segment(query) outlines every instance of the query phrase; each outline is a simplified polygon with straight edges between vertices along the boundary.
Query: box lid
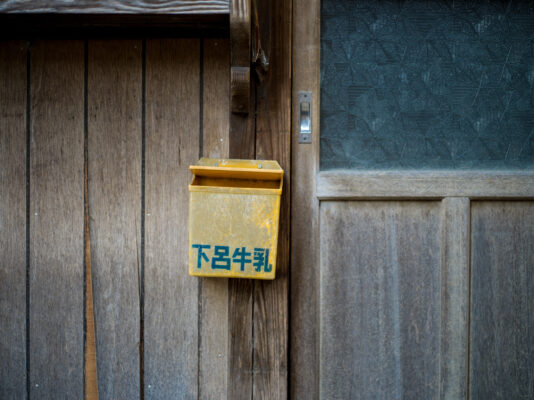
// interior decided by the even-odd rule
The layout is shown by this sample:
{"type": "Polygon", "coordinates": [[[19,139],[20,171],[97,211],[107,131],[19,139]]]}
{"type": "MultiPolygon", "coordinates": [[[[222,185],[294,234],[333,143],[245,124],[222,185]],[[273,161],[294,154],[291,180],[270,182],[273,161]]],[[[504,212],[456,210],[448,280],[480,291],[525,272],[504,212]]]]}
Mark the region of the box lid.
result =
{"type": "Polygon", "coordinates": [[[250,160],[228,159],[201,158],[196,165],[189,166],[194,175],[202,177],[217,178],[249,179],[252,180],[267,180],[278,181],[282,179],[283,175],[283,171],[278,162],[271,160],[250,160]]]}

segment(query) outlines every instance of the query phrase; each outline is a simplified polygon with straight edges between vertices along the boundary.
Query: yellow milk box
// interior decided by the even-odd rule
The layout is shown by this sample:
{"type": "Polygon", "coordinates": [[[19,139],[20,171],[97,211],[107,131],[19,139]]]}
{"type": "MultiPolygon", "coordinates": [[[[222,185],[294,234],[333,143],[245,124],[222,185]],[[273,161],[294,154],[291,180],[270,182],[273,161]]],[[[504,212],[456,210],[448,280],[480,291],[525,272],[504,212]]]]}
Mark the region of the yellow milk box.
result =
{"type": "Polygon", "coordinates": [[[190,193],[189,216],[189,274],[194,276],[263,279],[275,279],[280,202],[283,180],[283,171],[277,161],[218,159],[201,158],[196,165],[190,166],[193,178],[189,188],[190,193]]]}

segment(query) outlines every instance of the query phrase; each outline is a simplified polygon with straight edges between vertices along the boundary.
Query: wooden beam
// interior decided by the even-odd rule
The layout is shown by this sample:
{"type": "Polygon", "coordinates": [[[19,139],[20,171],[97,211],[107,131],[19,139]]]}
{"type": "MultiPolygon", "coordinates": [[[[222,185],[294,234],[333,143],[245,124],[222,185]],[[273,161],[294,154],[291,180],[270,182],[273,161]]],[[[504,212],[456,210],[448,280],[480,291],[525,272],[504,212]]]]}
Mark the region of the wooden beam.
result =
{"type": "Polygon", "coordinates": [[[154,37],[228,37],[228,14],[125,14],[32,14],[20,13],[8,14],[0,12],[0,37],[4,39],[49,38],[53,39],[76,38],[131,38],[154,37]]]}
{"type": "Polygon", "coordinates": [[[29,38],[34,37],[61,38],[68,34],[69,38],[78,37],[127,37],[158,36],[173,37],[194,36],[227,37],[229,22],[229,0],[201,0],[197,1],[187,0],[160,1],[154,0],[118,0],[110,2],[103,0],[83,0],[74,2],[63,0],[48,0],[36,2],[27,0],[10,0],[0,3],[0,38],[29,38]]]}
{"type": "Polygon", "coordinates": [[[75,2],[68,0],[46,0],[42,1],[22,0],[8,0],[0,4],[0,12],[5,13],[30,13],[53,14],[57,13],[74,14],[222,14],[228,13],[229,5],[229,0],[169,0],[165,1],[159,0],[117,0],[113,1],[101,0],[79,0],[75,2]]]}
{"type": "Polygon", "coordinates": [[[251,34],[251,0],[232,0],[230,10],[230,36],[231,68],[231,111],[234,113],[240,113],[247,114],[249,111],[250,97],[250,86],[251,34]]]}

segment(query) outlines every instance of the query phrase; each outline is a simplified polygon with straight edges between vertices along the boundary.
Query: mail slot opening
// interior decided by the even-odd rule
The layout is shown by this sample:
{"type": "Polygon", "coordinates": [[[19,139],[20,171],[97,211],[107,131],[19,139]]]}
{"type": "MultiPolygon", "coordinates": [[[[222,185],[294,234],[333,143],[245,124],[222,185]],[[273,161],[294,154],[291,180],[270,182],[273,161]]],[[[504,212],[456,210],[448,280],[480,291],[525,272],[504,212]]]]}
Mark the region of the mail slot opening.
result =
{"type": "Polygon", "coordinates": [[[191,184],[193,186],[216,187],[229,187],[244,188],[267,189],[281,189],[282,181],[280,180],[275,181],[271,180],[258,180],[242,179],[220,178],[213,178],[207,177],[195,176],[191,184]]]}

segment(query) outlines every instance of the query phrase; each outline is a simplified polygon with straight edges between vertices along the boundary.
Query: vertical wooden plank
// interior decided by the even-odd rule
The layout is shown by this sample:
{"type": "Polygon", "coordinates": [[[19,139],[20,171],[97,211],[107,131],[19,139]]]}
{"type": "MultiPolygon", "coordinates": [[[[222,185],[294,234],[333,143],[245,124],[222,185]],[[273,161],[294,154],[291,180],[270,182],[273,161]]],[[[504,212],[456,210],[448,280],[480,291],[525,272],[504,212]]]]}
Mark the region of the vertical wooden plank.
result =
{"type": "Polygon", "coordinates": [[[445,198],[442,202],[442,215],[443,237],[441,279],[441,306],[440,361],[440,399],[461,399],[467,397],[467,356],[468,334],[469,284],[470,238],[470,200],[466,198],[445,198]]]}
{"type": "Polygon", "coordinates": [[[229,43],[227,39],[205,39],[203,43],[203,113],[202,117],[203,123],[203,152],[202,156],[215,158],[222,157],[228,157],[229,149],[229,119],[228,106],[229,84],[228,80],[229,68],[229,43]]]}
{"type": "Polygon", "coordinates": [[[471,237],[472,249],[470,348],[469,394],[471,399],[477,400],[488,399],[523,399],[532,398],[534,391],[534,222],[534,202],[472,202],[472,230],[471,237]]]}
{"type": "Polygon", "coordinates": [[[83,225],[84,202],[83,187],[84,141],[84,43],[79,41],[36,42],[31,50],[31,114],[30,240],[30,397],[39,399],[83,398],[83,225]]]}
{"type": "MultiPolygon", "coordinates": [[[[227,395],[229,399],[250,399],[252,395],[252,363],[253,329],[252,325],[253,301],[253,281],[244,279],[228,279],[228,286],[228,321],[229,332],[228,355],[229,359],[228,366],[228,390],[227,395]]],[[[229,157],[236,159],[255,159],[255,102],[250,100],[248,114],[230,113],[229,132],[229,157]]],[[[250,99],[255,99],[255,88],[252,83],[250,99]]]]}
{"type": "Polygon", "coordinates": [[[27,62],[25,42],[0,42],[0,218],[0,292],[0,361],[0,398],[13,399],[26,399],[26,241],[26,90],[27,86],[26,67],[27,62]]]}
{"type": "Polygon", "coordinates": [[[320,380],[321,398],[352,398],[356,392],[359,399],[434,399],[439,397],[439,375],[440,317],[440,263],[441,222],[439,202],[347,202],[321,202],[321,339],[320,380]]]}
{"type": "Polygon", "coordinates": [[[85,157],[84,172],[84,195],[85,199],[84,210],[84,244],[85,250],[84,254],[85,270],[85,311],[84,315],[85,321],[84,365],[84,400],[98,400],[98,377],[97,364],[96,343],[95,328],[94,305],[91,256],[90,247],[90,227],[88,199],[88,178],[87,157],[85,157]]]}
{"type": "Polygon", "coordinates": [[[291,187],[291,269],[290,292],[290,398],[300,398],[317,399],[319,395],[319,304],[319,239],[319,203],[315,195],[316,181],[316,172],[319,162],[319,112],[320,10],[320,0],[293,0],[293,29],[292,52],[293,65],[292,70],[292,140],[291,172],[293,183],[291,187]],[[298,91],[312,91],[312,144],[299,144],[298,139],[298,98],[298,91]]]}
{"type": "Polygon", "coordinates": [[[200,40],[196,39],[181,40],[149,40],[146,44],[146,203],[145,213],[146,251],[145,280],[145,338],[144,342],[145,362],[145,398],[150,399],[197,398],[198,372],[198,280],[188,275],[188,212],[189,194],[188,187],[191,177],[188,167],[197,161],[199,153],[200,40]]]}
{"type": "Polygon", "coordinates": [[[289,249],[291,153],[291,63],[292,2],[277,0],[275,1],[257,1],[262,46],[270,63],[270,68],[264,81],[257,86],[256,123],[256,159],[276,159],[284,170],[283,194],[281,201],[276,277],[275,281],[255,281],[254,296],[254,311],[253,398],[264,399],[286,399],[288,395],[288,327],[289,312],[288,301],[289,269],[289,249]]]}
{"type": "MultiPolygon", "coordinates": [[[[203,399],[226,398],[228,389],[228,279],[220,279],[202,278],[201,289],[201,300],[199,358],[199,398],[203,399]]],[[[229,149],[229,102],[229,44],[227,39],[205,39],[203,46],[203,97],[202,134],[203,138],[202,155],[206,157],[221,158],[228,158],[229,149]]]]}
{"type": "Polygon", "coordinates": [[[253,293],[253,281],[246,279],[229,279],[228,300],[228,323],[229,331],[228,354],[228,386],[227,399],[252,399],[252,345],[253,347],[252,318],[253,309],[252,305],[253,293]]]}
{"type": "Polygon", "coordinates": [[[91,249],[94,286],[97,357],[99,384],[98,390],[101,398],[138,399],[140,390],[139,367],[140,314],[139,310],[140,286],[139,278],[140,273],[141,223],[140,219],[141,203],[141,47],[141,41],[90,41],[88,52],[88,151],[89,199],[91,249]]]}

